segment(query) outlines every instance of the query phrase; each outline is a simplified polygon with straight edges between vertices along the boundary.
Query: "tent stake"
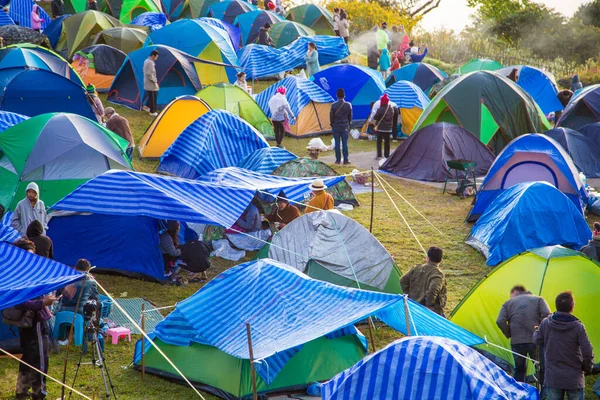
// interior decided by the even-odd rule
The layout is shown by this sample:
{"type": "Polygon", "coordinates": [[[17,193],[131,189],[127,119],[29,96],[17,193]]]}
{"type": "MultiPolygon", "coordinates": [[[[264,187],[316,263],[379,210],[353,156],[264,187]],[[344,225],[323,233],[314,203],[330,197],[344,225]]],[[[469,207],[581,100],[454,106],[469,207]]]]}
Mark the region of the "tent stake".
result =
{"type": "MultiPolygon", "coordinates": [[[[145,339],[144,335],[142,335],[141,342],[141,347],[142,351],[141,358],[141,366],[142,380],[146,379],[145,378],[145,339]]],[[[141,325],[142,331],[146,332],[145,331],[145,303],[142,303],[141,308],[142,315],[141,320],[141,325]]]]}
{"type": "Polygon", "coordinates": [[[411,329],[409,313],[407,297],[407,295],[404,295],[404,308],[406,320],[407,334],[407,336],[411,336],[411,329]]]}
{"type": "Polygon", "coordinates": [[[253,349],[251,331],[250,324],[246,323],[247,336],[248,342],[249,354],[249,358],[251,370],[252,383],[253,391],[253,399],[258,400],[257,389],[256,370],[255,372],[254,364],[253,349]]]}
{"type": "Polygon", "coordinates": [[[370,223],[369,232],[372,233],[373,222],[374,210],[374,178],[375,180],[374,174],[374,170],[372,166],[371,169],[371,202],[370,219],[370,223]]]}

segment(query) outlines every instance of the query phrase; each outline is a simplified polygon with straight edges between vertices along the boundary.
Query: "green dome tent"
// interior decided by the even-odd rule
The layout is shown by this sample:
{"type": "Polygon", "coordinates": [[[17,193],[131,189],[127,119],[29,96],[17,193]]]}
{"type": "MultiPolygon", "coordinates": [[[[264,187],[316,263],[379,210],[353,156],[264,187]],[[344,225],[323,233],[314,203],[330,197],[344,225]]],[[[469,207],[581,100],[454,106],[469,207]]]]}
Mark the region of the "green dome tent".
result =
{"type": "Polygon", "coordinates": [[[399,283],[401,272],[390,255],[380,242],[359,223],[337,212],[320,211],[306,214],[296,219],[274,235],[270,244],[266,244],[257,254],[257,258],[270,258],[294,267],[312,278],[343,286],[396,294],[403,293],[399,283]],[[305,260],[300,255],[306,256],[305,260]]]}
{"type": "Polygon", "coordinates": [[[513,139],[522,134],[542,132],[551,129],[551,126],[531,96],[509,79],[492,72],[484,71],[478,71],[463,76],[451,82],[439,92],[423,112],[414,127],[413,132],[426,126],[439,122],[447,122],[460,125],[480,139],[482,143],[488,145],[497,153],[501,150],[513,139]]]}
{"type": "Polygon", "coordinates": [[[127,54],[140,48],[143,47],[145,41],[148,35],[144,30],[131,27],[114,27],[100,32],[96,37],[93,44],[95,45],[100,44],[105,44],[121,51],[127,54]]]}
{"type": "Polygon", "coordinates": [[[465,74],[476,71],[494,71],[503,68],[502,64],[494,60],[488,59],[473,59],[459,67],[457,71],[458,74],[465,74]]]}
{"type": "MultiPolygon", "coordinates": [[[[314,160],[306,157],[301,157],[289,161],[279,166],[271,175],[287,177],[311,177],[334,176],[339,176],[340,174],[328,165],[318,160],[314,160]]],[[[359,204],[349,184],[345,180],[325,190],[333,196],[336,205],[343,203],[351,204],[355,206],[359,204]]]]}
{"type": "MultiPolygon", "coordinates": [[[[452,312],[450,320],[454,323],[481,337],[486,337],[489,342],[510,349],[509,339],[504,336],[495,323],[503,303],[509,299],[510,291],[515,285],[522,285],[534,294],[543,297],[554,312],[554,299],[562,291],[571,290],[578,302],[573,314],[584,323],[592,344],[597,349],[600,345],[600,319],[598,313],[600,278],[600,264],[590,259],[581,253],[559,246],[549,246],[528,251],[512,257],[496,267],[471,290],[452,312]]],[[[513,357],[511,353],[493,346],[481,345],[482,349],[499,357],[513,364],[513,357]]]]}
{"type": "Polygon", "coordinates": [[[125,153],[129,143],[99,124],[79,115],[64,113],[49,113],[30,118],[0,133],[0,204],[12,210],[20,200],[24,198],[26,185],[34,180],[41,190],[40,197],[49,208],[84,182],[111,169],[134,169],[125,153]]]}
{"type": "Polygon", "coordinates": [[[327,35],[334,36],[335,34],[333,27],[333,16],[331,12],[325,8],[314,4],[303,4],[290,9],[287,15],[286,19],[300,23],[314,30],[319,35],[327,35]]]}
{"type": "Polygon", "coordinates": [[[56,51],[59,52],[66,50],[69,58],[73,56],[77,51],[83,49],[92,45],[95,36],[101,32],[108,29],[123,26],[120,22],[111,16],[99,11],[88,10],[68,17],[63,22],[63,26],[64,38],[62,35],[56,46],[56,51]]]}
{"type": "Polygon", "coordinates": [[[270,35],[276,48],[280,48],[286,46],[302,36],[312,36],[316,35],[315,31],[298,22],[288,21],[282,21],[271,25],[270,35]]]}
{"type": "Polygon", "coordinates": [[[207,103],[213,109],[219,109],[226,110],[240,117],[262,133],[265,138],[270,139],[274,139],[274,130],[270,121],[259,106],[250,95],[238,87],[227,83],[219,83],[221,84],[212,85],[205,88],[196,93],[196,96],[207,103]]]}

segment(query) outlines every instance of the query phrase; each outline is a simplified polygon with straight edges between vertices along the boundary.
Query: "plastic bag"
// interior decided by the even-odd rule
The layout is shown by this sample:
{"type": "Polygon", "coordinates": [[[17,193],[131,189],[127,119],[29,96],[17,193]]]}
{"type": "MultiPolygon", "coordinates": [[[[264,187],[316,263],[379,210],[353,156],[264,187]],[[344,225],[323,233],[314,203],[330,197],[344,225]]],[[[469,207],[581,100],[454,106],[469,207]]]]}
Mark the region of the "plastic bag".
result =
{"type": "Polygon", "coordinates": [[[358,139],[360,138],[360,134],[359,130],[355,129],[351,129],[353,130],[350,130],[350,135],[351,135],[353,139],[358,139]]]}
{"type": "MultiPolygon", "coordinates": [[[[326,151],[329,150],[328,145],[327,147],[321,138],[314,138],[309,141],[307,148],[318,149],[322,151],[326,151]]],[[[333,144],[333,139],[332,142],[333,144]]]]}

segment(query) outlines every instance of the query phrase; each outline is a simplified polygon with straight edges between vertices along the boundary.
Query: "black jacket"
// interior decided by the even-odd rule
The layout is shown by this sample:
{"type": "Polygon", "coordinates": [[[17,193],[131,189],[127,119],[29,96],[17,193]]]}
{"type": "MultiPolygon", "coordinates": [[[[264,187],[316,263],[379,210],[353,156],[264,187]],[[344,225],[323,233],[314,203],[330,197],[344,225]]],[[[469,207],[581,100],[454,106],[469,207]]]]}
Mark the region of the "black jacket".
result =
{"type": "Polygon", "coordinates": [[[48,258],[53,259],[53,244],[52,240],[48,237],[42,234],[43,230],[42,224],[37,220],[33,220],[27,228],[26,235],[28,239],[32,241],[35,245],[36,249],[36,254],[48,258]]]}
{"type": "Polygon", "coordinates": [[[580,251],[590,258],[597,261],[600,261],[600,237],[596,236],[592,238],[594,239],[589,241],[588,245],[584,246],[580,249],[580,251]]]}
{"type": "Polygon", "coordinates": [[[390,133],[393,131],[394,123],[394,117],[398,112],[398,108],[389,104],[385,106],[380,106],[374,117],[374,120],[377,132],[381,132],[390,133]]]}
{"type": "Polygon", "coordinates": [[[273,46],[273,42],[266,28],[262,27],[259,29],[258,40],[258,44],[261,45],[273,46]]]}
{"type": "Polygon", "coordinates": [[[334,131],[338,131],[348,132],[350,128],[352,121],[352,107],[351,103],[339,99],[331,106],[330,113],[330,125],[334,131]]]}

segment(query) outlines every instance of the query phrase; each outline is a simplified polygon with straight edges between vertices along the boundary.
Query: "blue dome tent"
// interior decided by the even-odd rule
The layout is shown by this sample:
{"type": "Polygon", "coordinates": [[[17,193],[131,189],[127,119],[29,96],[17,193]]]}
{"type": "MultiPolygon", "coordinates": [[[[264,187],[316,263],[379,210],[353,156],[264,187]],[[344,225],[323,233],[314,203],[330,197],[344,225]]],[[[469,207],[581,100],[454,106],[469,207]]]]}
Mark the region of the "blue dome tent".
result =
{"type": "Polygon", "coordinates": [[[558,93],[557,87],[553,77],[538,68],[524,65],[513,66],[505,67],[495,72],[501,75],[508,77],[513,69],[517,69],[518,73],[517,85],[526,91],[535,101],[546,116],[551,112],[562,111],[563,107],[557,97],[558,93]]]}
{"type": "Polygon", "coordinates": [[[548,136],[537,134],[521,135],[515,139],[499,154],[489,170],[477,194],[474,205],[466,219],[471,222],[477,220],[498,196],[518,183],[540,181],[549,183],[565,194],[582,215],[587,201],[587,194],[571,158],[560,145],[548,136]]]}
{"type": "Polygon", "coordinates": [[[237,116],[225,110],[212,110],[205,114],[189,125],[166,151],[161,158],[158,171],[167,173],[184,178],[195,179],[213,170],[225,167],[235,166],[242,160],[257,149],[269,147],[267,142],[259,131],[237,116]]]}
{"type": "Polygon", "coordinates": [[[141,110],[145,92],[143,88],[143,63],[155,49],[159,52],[159,58],[156,62],[156,72],[160,88],[156,105],[161,108],[177,97],[185,95],[193,95],[202,87],[193,63],[201,61],[178,50],[167,46],[157,45],[145,47],[130,53],[115,77],[108,94],[108,101],[113,103],[122,105],[137,110],[141,110]]]}
{"type": "Polygon", "coordinates": [[[474,225],[466,243],[478,250],[487,258],[487,264],[492,266],[526,250],[541,247],[553,245],[561,245],[577,249],[588,243],[592,236],[581,209],[576,207],[566,195],[547,182],[525,182],[513,186],[498,196],[489,206],[474,225]]]}
{"type": "Polygon", "coordinates": [[[592,141],[600,149],[600,122],[596,123],[592,123],[584,126],[578,129],[577,131],[592,141]]]}
{"type": "Polygon", "coordinates": [[[202,17],[197,19],[197,21],[203,22],[215,27],[219,28],[227,32],[227,33],[230,38],[232,46],[236,51],[240,49],[241,45],[241,33],[240,29],[231,24],[215,18],[206,17],[202,17]]]}
{"type": "Polygon", "coordinates": [[[77,114],[96,121],[96,117],[88,100],[85,89],[82,85],[74,82],[63,76],[47,70],[36,69],[10,68],[0,70],[0,88],[3,92],[0,96],[0,110],[22,114],[30,117],[52,112],[64,112],[77,114]]]}
{"type": "Polygon", "coordinates": [[[586,125],[598,122],[600,122],[600,84],[588,86],[577,92],[570,101],[556,124],[557,127],[564,127],[576,130],[578,130],[586,125]]]}
{"type": "Polygon", "coordinates": [[[241,30],[241,37],[243,45],[251,44],[257,42],[259,31],[266,23],[273,24],[284,21],[285,19],[269,11],[261,10],[255,10],[238,15],[232,24],[241,30]]]}
{"type": "Polygon", "coordinates": [[[580,171],[588,178],[600,178],[600,147],[592,140],[579,132],[566,128],[555,128],[544,132],[544,135],[548,136],[555,140],[569,155],[577,168],[580,171]]]}
{"type": "Polygon", "coordinates": [[[447,77],[447,74],[439,69],[427,63],[411,63],[391,72],[390,76],[386,79],[386,86],[390,86],[399,81],[408,81],[413,83],[422,89],[428,95],[433,86],[447,77]]]}
{"type": "Polygon", "coordinates": [[[216,18],[228,23],[233,24],[237,16],[248,12],[258,10],[258,8],[249,2],[241,0],[225,0],[212,5],[211,5],[208,10],[207,16],[210,17],[216,18]]]}
{"type": "Polygon", "coordinates": [[[345,88],[345,100],[353,104],[353,120],[366,120],[371,112],[370,103],[378,100],[386,88],[381,74],[377,71],[365,67],[347,64],[333,66],[320,71],[313,76],[313,81],[335,99],[338,88],[345,88]]]}

